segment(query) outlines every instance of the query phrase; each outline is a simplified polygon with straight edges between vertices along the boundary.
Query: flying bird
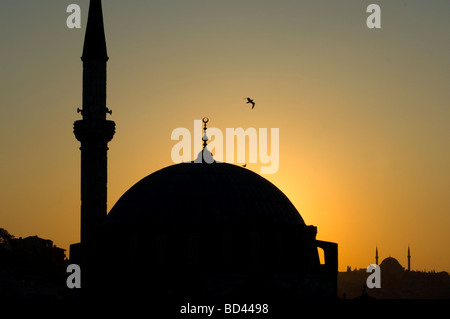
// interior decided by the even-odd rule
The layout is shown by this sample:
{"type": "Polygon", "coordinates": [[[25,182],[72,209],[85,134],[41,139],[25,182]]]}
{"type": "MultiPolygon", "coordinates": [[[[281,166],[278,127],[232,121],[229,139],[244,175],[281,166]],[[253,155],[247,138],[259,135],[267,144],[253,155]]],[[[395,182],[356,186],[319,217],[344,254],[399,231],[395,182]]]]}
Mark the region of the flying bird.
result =
{"type": "Polygon", "coordinates": [[[255,102],[250,98],[248,97],[246,98],[247,100],[246,104],[247,103],[248,104],[252,104],[252,110],[255,106],[255,102]]]}

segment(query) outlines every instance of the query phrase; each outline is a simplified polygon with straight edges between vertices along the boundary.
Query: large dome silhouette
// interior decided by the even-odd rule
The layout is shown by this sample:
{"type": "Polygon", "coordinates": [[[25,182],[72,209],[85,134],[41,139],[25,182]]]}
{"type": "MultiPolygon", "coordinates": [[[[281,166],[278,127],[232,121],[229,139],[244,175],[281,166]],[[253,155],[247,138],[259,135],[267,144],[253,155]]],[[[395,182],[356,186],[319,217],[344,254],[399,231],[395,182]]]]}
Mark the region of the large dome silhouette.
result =
{"type": "MultiPolygon", "coordinates": [[[[325,295],[334,290],[320,285],[313,287],[305,283],[305,276],[322,274],[317,252],[316,227],[306,225],[298,211],[282,191],[270,182],[252,171],[233,164],[219,163],[192,162],[168,166],[145,177],[125,192],[113,207],[105,220],[97,224],[96,241],[103,259],[98,265],[107,261],[109,271],[113,273],[128,273],[121,284],[115,280],[114,285],[133,291],[144,282],[166,296],[206,296],[216,298],[246,294],[251,291],[254,296],[273,295],[325,295]],[[144,280],[142,274],[151,269],[151,274],[144,280]],[[177,287],[174,293],[169,287],[177,287]]],[[[113,291],[115,286],[107,289],[113,291]]],[[[106,268],[101,266],[100,272],[106,268]]]]}
{"type": "Polygon", "coordinates": [[[305,227],[305,223],[297,210],[286,196],[274,185],[264,178],[250,170],[235,165],[223,163],[181,163],[164,168],[145,177],[128,190],[118,201],[111,210],[108,216],[109,220],[131,223],[150,223],[154,224],[169,223],[174,226],[190,227],[194,224],[200,224],[211,227],[219,225],[254,227],[258,226],[305,227]]]}

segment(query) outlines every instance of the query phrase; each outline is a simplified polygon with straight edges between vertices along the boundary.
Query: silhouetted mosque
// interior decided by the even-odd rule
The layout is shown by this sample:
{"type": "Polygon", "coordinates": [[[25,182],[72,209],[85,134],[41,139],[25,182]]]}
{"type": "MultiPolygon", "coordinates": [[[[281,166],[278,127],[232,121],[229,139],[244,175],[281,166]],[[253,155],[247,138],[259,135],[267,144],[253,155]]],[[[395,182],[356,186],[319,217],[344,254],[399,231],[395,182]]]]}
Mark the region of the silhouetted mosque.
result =
{"type": "Polygon", "coordinates": [[[196,298],[219,300],[229,297],[234,301],[244,296],[248,301],[258,297],[309,298],[335,298],[337,291],[338,252],[336,243],[316,240],[317,227],[306,225],[296,208],[280,190],[258,174],[236,165],[206,161],[204,156],[212,156],[205,146],[199,154],[202,163],[183,163],[166,167],[145,177],[127,190],[107,215],[107,145],[115,133],[115,122],[106,119],[106,114],[111,112],[106,106],[106,67],[108,59],[103,23],[101,0],[91,0],[82,58],[83,64],[83,100],[82,119],[74,122],[74,132],[81,145],[81,242],[70,246],[70,261],[81,266],[82,294],[89,296],[152,296],[158,300],[196,298]],[[319,260],[318,247],[324,251],[324,263],[319,260]]]}
{"type": "MultiPolygon", "coordinates": [[[[380,266],[381,269],[388,272],[396,272],[403,271],[405,270],[398,261],[398,260],[390,256],[386,258],[379,264],[378,246],[377,248],[376,246],[375,255],[375,264],[380,266]]],[[[408,245],[408,252],[407,256],[408,266],[407,271],[411,271],[411,261],[410,248],[408,245]]]]}
{"type": "Polygon", "coordinates": [[[370,289],[364,286],[369,275],[366,268],[356,269],[352,270],[348,265],[346,272],[339,272],[338,277],[338,297],[351,299],[355,298],[363,299],[367,298],[386,299],[446,299],[450,298],[450,277],[448,273],[444,271],[440,272],[430,271],[416,271],[411,269],[411,254],[410,247],[408,246],[406,258],[407,258],[407,268],[403,267],[399,261],[395,258],[390,256],[383,259],[379,264],[378,246],[375,250],[375,264],[380,265],[381,275],[381,288],[374,288],[370,289]]]}

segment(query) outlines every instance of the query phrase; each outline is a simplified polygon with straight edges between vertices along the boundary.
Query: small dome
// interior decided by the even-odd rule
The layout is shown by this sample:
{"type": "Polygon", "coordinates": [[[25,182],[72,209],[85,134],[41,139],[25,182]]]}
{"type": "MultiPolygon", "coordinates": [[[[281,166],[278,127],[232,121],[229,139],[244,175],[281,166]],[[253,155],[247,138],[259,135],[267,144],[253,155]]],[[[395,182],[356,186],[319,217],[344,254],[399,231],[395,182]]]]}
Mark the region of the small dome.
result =
{"type": "Polygon", "coordinates": [[[404,271],[404,269],[398,261],[398,260],[392,257],[387,257],[381,262],[380,267],[382,271],[387,272],[393,273],[394,272],[399,272],[404,271]]]}
{"type": "Polygon", "coordinates": [[[235,165],[223,163],[181,163],[164,168],[147,176],[130,188],[118,201],[111,210],[108,216],[109,221],[116,220],[132,224],[149,222],[154,225],[162,223],[183,226],[198,224],[211,226],[219,224],[224,225],[258,226],[267,225],[272,227],[279,226],[305,227],[305,223],[296,209],[287,197],[275,186],[264,178],[250,170],[235,165]]]}

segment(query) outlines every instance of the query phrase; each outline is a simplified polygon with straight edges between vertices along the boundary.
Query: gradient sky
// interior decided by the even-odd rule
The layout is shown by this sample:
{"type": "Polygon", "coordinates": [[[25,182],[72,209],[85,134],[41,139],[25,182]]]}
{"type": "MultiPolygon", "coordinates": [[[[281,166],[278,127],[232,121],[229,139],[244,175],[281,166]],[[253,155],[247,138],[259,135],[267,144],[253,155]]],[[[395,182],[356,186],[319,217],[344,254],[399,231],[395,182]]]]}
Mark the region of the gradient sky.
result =
{"type": "MultiPolygon", "coordinates": [[[[411,248],[413,270],[450,270],[450,55],[450,2],[446,0],[363,1],[359,0],[195,1],[103,0],[103,8],[108,49],[108,104],[117,127],[116,135],[109,144],[108,163],[108,211],[128,188],[147,175],[172,163],[171,150],[176,143],[170,139],[172,130],[180,126],[193,130],[194,120],[209,116],[211,128],[280,128],[280,168],[275,175],[263,175],[284,192],[298,209],[306,223],[318,226],[317,238],[339,243],[339,270],[345,270],[347,265],[360,268],[374,262],[375,245],[379,250],[380,260],[392,255],[405,267],[408,244],[411,248]],[[366,27],[366,7],[371,3],[380,4],[382,12],[382,29],[371,30],[366,27]],[[243,99],[249,95],[258,103],[253,111],[243,99]]],[[[17,237],[35,235],[53,240],[55,245],[68,249],[70,244],[80,241],[80,145],[73,135],[73,122],[82,117],[75,112],[82,99],[82,68],[81,57],[88,7],[88,0],[54,1],[27,1],[1,0],[0,5],[0,165],[0,225],[17,237]],[[75,2],[82,8],[82,29],[68,29],[66,7],[75,2]]],[[[259,164],[250,164],[246,167],[259,173],[259,164]]]]}

